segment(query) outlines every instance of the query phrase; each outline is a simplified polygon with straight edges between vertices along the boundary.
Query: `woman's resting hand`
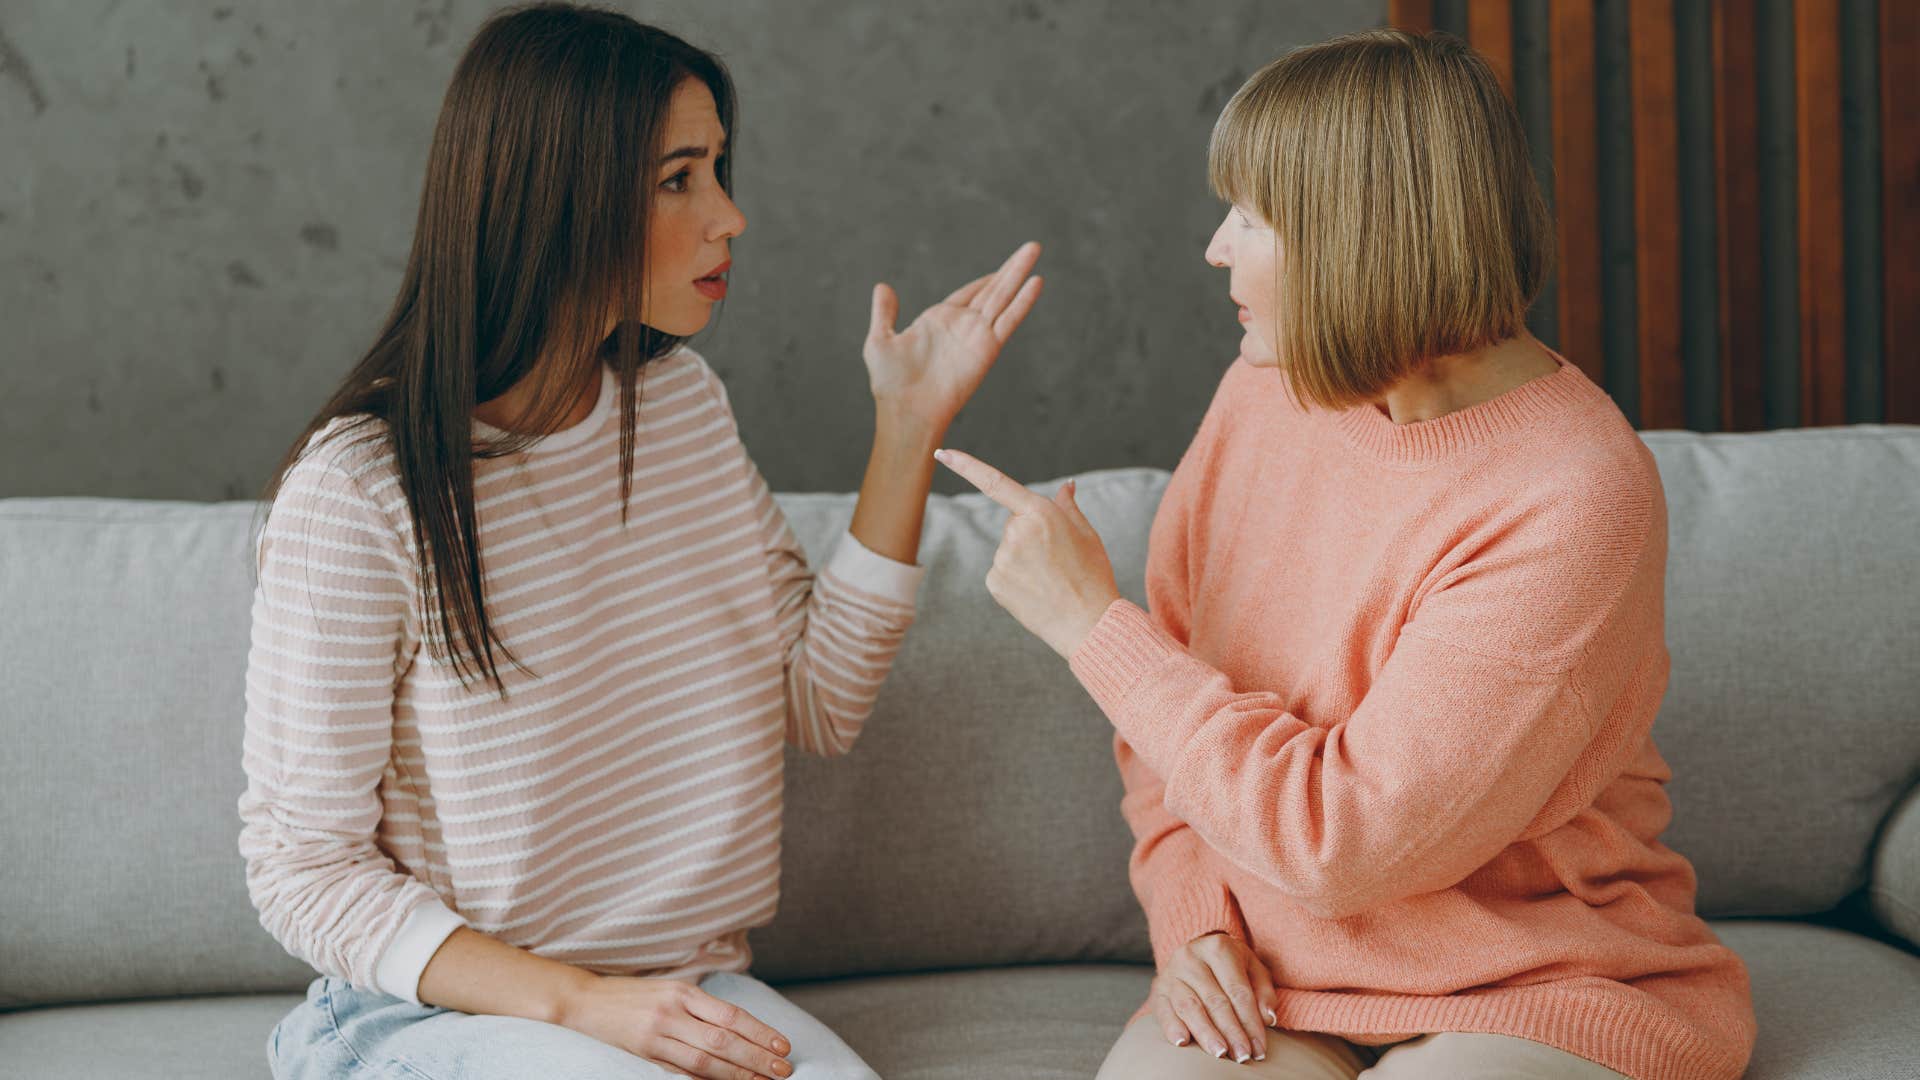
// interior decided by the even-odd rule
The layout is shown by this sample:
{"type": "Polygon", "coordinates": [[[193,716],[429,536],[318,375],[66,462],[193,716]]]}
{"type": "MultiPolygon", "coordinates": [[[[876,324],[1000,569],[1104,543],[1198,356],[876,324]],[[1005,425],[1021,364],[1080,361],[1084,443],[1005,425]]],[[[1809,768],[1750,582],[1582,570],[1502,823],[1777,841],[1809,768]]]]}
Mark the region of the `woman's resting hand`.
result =
{"type": "Polygon", "coordinates": [[[1276,998],[1271,976],[1264,963],[1249,947],[1227,934],[1215,932],[1194,939],[1173,954],[1154,979],[1151,991],[1152,1012],[1169,1042],[1181,1046],[1192,1040],[1219,1058],[1231,1055],[1236,1061],[1265,1059],[1265,1027],[1274,1023],[1276,998]]]}
{"type": "Polygon", "coordinates": [[[567,998],[557,1020],[560,1024],[648,1060],[705,1080],[783,1080],[794,1071],[784,1055],[791,1052],[791,1041],[738,1006],[710,995],[687,982],[670,979],[598,976],[582,982],[567,998]]]}

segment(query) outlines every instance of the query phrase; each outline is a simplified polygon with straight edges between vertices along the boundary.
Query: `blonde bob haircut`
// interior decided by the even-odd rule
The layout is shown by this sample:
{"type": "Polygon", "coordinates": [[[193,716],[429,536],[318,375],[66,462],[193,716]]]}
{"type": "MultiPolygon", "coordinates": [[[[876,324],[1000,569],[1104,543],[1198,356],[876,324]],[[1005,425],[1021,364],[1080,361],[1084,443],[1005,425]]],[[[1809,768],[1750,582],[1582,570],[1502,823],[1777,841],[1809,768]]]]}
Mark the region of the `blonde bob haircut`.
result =
{"type": "Polygon", "coordinates": [[[1530,166],[1528,147],[1516,112],[1487,63],[1456,37],[1372,29],[1292,51],[1259,70],[1228,101],[1214,127],[1209,150],[1209,179],[1217,195],[1259,215],[1275,234],[1277,352],[1297,398],[1329,408],[1348,408],[1379,396],[1389,386],[1438,357],[1472,351],[1517,335],[1552,263],[1552,221],[1530,166]]]}

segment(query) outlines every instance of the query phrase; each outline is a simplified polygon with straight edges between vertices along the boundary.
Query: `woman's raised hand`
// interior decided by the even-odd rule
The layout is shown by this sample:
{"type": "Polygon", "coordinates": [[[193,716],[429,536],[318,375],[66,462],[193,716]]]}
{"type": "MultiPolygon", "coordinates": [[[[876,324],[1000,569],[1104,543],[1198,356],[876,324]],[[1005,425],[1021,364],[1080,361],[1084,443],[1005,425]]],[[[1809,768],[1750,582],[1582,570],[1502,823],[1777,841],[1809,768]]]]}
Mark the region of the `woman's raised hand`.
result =
{"type": "Polygon", "coordinates": [[[736,1005],[713,996],[684,981],[660,978],[597,976],[584,981],[565,1001],[557,1023],[646,1059],[703,1080],[780,1080],[792,1076],[791,1044],[784,1036],[736,1005]]]}
{"type": "Polygon", "coordinates": [[[1075,480],[1065,482],[1052,500],[1032,492],[996,469],[961,451],[942,449],[934,457],[1011,513],[985,582],[992,597],[1019,622],[1063,656],[1069,658],[1119,595],[1109,557],[1099,536],[1077,506],[1075,480]]]}
{"type": "Polygon", "coordinates": [[[982,381],[1003,346],[1033,306],[1042,288],[1042,278],[1029,275],[1041,252],[1038,242],[1029,242],[1016,249],[998,270],[968,283],[920,314],[904,331],[894,331],[900,301],[890,285],[875,285],[870,328],[863,350],[877,407],[894,419],[925,430],[938,439],[982,381]]]}
{"type": "Polygon", "coordinates": [[[1154,979],[1150,993],[1152,1012],[1169,1042],[1181,1046],[1192,1040],[1217,1057],[1230,1057],[1239,1062],[1265,1059],[1265,1028],[1276,1022],[1274,986],[1266,964],[1245,944],[1227,934],[1215,932],[1194,939],[1171,955],[1154,979]]]}

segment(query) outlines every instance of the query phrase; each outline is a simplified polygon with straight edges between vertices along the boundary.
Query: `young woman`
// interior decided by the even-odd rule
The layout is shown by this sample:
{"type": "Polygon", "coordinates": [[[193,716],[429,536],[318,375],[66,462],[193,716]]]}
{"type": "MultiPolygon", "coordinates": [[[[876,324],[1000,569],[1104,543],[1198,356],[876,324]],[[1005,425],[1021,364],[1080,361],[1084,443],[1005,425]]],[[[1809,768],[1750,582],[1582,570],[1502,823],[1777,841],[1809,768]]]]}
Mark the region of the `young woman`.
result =
{"type": "Polygon", "coordinates": [[[1229,278],[1245,337],[1168,488],[1151,531],[1146,610],[1118,597],[1105,551],[1065,488],[1046,500],[962,453],[938,456],[1013,511],[987,584],[998,602],[1063,655],[1113,724],[1135,846],[1130,873],[1150,924],[1158,977],[1102,1069],[1102,1078],[1631,1077],[1635,1080],[1730,1080],[1742,1074],[1756,1034],[1745,967],[1695,913],[1691,865],[1657,839],[1669,820],[1668,767],[1648,737],[1670,670],[1663,635],[1665,500],[1651,457],[1605,392],[1525,331],[1523,317],[1547,270],[1550,228],[1515,114],[1486,64],[1454,39],[1372,31],[1297,51],[1260,70],[1226,106],[1211,143],[1210,178],[1231,207],[1205,253],[1229,278]]]}
{"type": "Polygon", "coordinates": [[[721,64],[679,39],[616,14],[548,4],[498,15],[480,31],[456,69],[435,133],[410,262],[386,328],[283,463],[260,542],[247,692],[242,847],[252,897],[269,932],[323,973],[269,1041],[275,1077],[590,1078],[870,1078],[875,1074],[824,1027],[750,976],[746,932],[773,917],[779,877],[783,745],[835,756],[852,746],[912,617],[921,569],[914,565],[935,445],[1038,296],[1034,244],[895,333],[895,294],[878,285],[864,352],[877,412],[873,450],[850,529],[817,577],[738,437],[725,388],[682,340],[707,325],[745,221],[728,194],[734,93],[721,64]]]}

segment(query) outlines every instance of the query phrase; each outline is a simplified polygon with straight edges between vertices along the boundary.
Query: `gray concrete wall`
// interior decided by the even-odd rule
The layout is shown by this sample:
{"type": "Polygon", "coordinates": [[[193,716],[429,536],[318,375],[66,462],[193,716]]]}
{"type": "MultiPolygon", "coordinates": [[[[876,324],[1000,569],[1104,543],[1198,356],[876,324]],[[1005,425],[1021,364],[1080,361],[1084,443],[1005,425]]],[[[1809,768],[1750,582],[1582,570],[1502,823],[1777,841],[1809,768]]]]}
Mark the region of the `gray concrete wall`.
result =
{"type": "MultiPolygon", "coordinates": [[[[872,281],[889,280],[903,293],[903,321],[1031,236],[1046,243],[1047,293],[949,439],[1028,480],[1104,466],[1176,463],[1238,338],[1222,272],[1205,267],[1201,252],[1220,211],[1204,184],[1204,143],[1219,105],[1255,67],[1291,46],[1382,21],[1382,0],[1261,0],[741,2],[662,0],[622,6],[723,54],[741,86],[737,197],[750,219],[722,320],[697,343],[728,381],[748,445],[777,490],[850,490],[859,483],[872,421],[860,351],[872,281]]],[[[430,130],[458,52],[494,3],[470,0],[413,3],[0,1],[0,496],[74,494],[197,499],[252,497],[321,399],[368,343],[396,288],[409,242],[430,130]]]]}

